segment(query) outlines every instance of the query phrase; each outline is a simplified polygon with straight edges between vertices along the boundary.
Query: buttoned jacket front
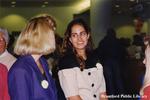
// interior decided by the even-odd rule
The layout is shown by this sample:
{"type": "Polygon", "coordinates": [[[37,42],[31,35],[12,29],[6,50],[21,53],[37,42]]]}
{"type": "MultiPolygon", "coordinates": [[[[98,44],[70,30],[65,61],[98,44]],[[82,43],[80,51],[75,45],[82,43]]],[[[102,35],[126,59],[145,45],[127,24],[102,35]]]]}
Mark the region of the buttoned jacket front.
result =
{"type": "Polygon", "coordinates": [[[79,67],[79,63],[78,63],[74,54],[73,53],[65,56],[59,61],[59,68],[60,68],[58,73],[60,81],[60,83],[66,97],[67,98],[73,96],[79,95],[82,99],[83,100],[100,100],[100,93],[102,93],[106,92],[105,80],[104,79],[103,72],[103,68],[101,64],[97,62],[99,61],[97,59],[93,54],[92,56],[88,56],[87,60],[85,61],[85,65],[86,65],[84,70],[82,72],[79,67]]]}

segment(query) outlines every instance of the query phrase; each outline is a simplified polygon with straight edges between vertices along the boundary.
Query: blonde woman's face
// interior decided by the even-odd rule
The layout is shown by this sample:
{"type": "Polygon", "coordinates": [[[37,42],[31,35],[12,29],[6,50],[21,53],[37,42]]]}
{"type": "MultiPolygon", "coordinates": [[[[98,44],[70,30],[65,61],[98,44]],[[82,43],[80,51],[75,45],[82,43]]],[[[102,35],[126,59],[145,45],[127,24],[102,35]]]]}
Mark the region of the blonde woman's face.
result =
{"type": "Polygon", "coordinates": [[[80,25],[74,25],[71,30],[71,34],[70,41],[75,49],[78,50],[85,50],[85,48],[88,42],[89,36],[89,34],[85,31],[84,27],[83,27],[80,25]]]}
{"type": "Polygon", "coordinates": [[[6,47],[6,43],[4,37],[3,38],[3,34],[4,33],[0,32],[0,54],[1,54],[5,51],[6,47]]]}

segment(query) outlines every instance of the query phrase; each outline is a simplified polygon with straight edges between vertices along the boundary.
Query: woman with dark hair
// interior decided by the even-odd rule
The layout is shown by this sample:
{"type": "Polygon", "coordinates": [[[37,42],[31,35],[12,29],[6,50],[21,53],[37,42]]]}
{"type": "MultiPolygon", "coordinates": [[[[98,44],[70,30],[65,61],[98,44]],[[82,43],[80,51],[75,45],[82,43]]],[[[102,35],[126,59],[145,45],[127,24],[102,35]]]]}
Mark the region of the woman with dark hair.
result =
{"type": "Polygon", "coordinates": [[[59,75],[60,84],[64,92],[65,96],[67,99],[68,100],[101,100],[106,99],[106,96],[105,91],[106,93],[105,81],[103,75],[103,68],[101,64],[99,63],[97,58],[93,51],[92,39],[91,38],[90,29],[86,23],[81,19],[76,19],[70,22],[65,33],[63,44],[63,55],[58,64],[59,68],[58,77],[59,75]]]}

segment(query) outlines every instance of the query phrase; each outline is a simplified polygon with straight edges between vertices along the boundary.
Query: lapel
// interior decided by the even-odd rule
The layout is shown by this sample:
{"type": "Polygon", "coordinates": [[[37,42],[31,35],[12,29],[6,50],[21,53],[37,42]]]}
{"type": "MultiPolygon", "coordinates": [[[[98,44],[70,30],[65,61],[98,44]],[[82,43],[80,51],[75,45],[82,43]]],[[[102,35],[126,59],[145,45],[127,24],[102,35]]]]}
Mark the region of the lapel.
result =
{"type": "MultiPolygon", "coordinates": [[[[32,68],[35,72],[36,75],[38,79],[40,84],[42,83],[40,82],[46,78],[44,77],[43,76],[38,67],[35,61],[31,55],[27,55],[29,56],[25,56],[25,59],[27,62],[32,68]]],[[[53,79],[49,72],[48,66],[48,62],[47,64],[46,61],[44,57],[41,57],[40,60],[40,62],[42,66],[44,71],[47,78],[47,80],[49,84],[49,85],[53,85],[54,83],[53,84],[53,79]]],[[[52,89],[54,87],[50,86],[48,87],[52,89]]]]}
{"type": "Polygon", "coordinates": [[[48,64],[43,56],[42,58],[41,56],[40,61],[43,67],[45,74],[47,78],[47,81],[51,84],[53,84],[52,81],[53,80],[51,75],[50,75],[48,67],[48,64]]]}

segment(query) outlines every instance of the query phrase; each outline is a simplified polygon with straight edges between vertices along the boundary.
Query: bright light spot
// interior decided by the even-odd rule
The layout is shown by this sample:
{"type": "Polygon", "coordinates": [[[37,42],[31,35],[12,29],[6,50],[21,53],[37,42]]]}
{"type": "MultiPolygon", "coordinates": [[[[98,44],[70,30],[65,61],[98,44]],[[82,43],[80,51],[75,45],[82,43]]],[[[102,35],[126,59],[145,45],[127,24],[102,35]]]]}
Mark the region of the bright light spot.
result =
{"type": "Polygon", "coordinates": [[[11,5],[11,7],[15,7],[15,5],[11,5]]]}
{"type": "Polygon", "coordinates": [[[12,1],[11,4],[16,4],[16,2],[14,1],[12,1]]]}
{"type": "Polygon", "coordinates": [[[47,6],[45,5],[40,6],[43,7],[43,8],[47,6]]]}
{"type": "Polygon", "coordinates": [[[117,8],[121,6],[119,5],[115,5],[116,8],[117,6],[117,8]]]}
{"type": "Polygon", "coordinates": [[[46,2],[45,0],[44,4],[48,4],[47,0],[46,2]]]}
{"type": "Polygon", "coordinates": [[[92,0],[85,0],[75,6],[75,8],[79,10],[79,11],[84,10],[85,10],[90,7],[91,2],[90,1],[92,0]]]}

